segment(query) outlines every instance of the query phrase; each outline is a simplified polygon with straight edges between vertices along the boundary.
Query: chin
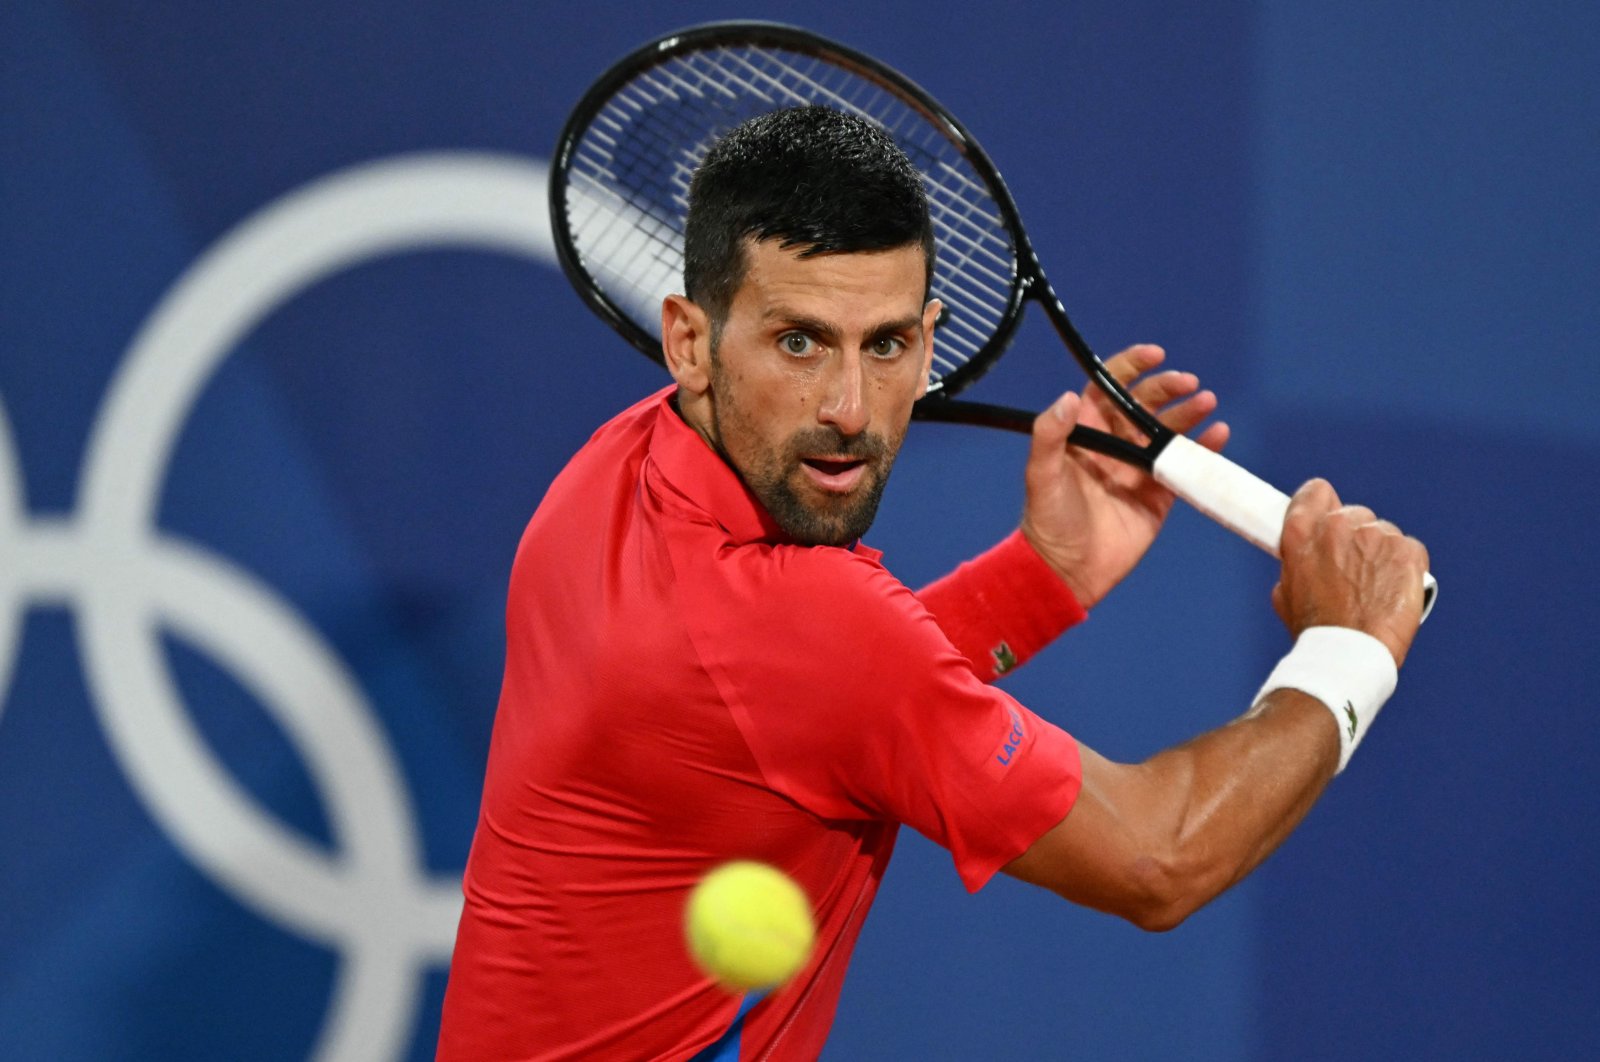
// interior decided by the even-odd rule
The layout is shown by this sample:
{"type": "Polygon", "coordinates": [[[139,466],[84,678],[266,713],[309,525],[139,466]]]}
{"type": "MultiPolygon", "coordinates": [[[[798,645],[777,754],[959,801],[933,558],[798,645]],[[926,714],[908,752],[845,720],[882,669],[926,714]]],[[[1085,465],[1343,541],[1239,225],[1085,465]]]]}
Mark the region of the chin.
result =
{"type": "Polygon", "coordinates": [[[876,481],[862,485],[848,496],[830,495],[808,505],[794,497],[795,506],[783,506],[784,512],[772,511],[775,518],[789,536],[807,545],[849,546],[861,538],[874,522],[882,491],[881,486],[876,481]]]}

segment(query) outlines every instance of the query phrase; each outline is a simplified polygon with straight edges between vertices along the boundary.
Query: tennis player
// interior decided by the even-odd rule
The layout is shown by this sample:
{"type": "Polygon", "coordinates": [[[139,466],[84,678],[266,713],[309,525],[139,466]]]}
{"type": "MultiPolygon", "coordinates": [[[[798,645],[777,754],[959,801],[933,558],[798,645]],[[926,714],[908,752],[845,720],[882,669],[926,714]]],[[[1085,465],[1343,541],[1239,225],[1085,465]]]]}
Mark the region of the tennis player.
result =
{"type": "MultiPolygon", "coordinates": [[[[851,953],[903,823],[943,845],[970,891],[1003,871],[1152,930],[1168,929],[1247,874],[1290,833],[1354,749],[1393,686],[1420,619],[1424,547],[1315,480],[1295,493],[1282,535],[1283,570],[1272,603],[1297,642],[1238,720],[1135,765],[1110,762],[991,684],[1080,620],[1138,564],[1174,500],[1144,474],[1065,445],[1074,423],[1126,430],[1094,395],[1063,394],[1037,419],[1025,470],[1026,504],[1019,528],[993,548],[916,593],[901,584],[863,541],[928,375],[939,303],[928,298],[933,249],[927,204],[916,171],[894,143],[865,121],[808,107],[754,118],[715,145],[691,184],[684,289],[662,305],[663,349],[675,383],[602,426],[555,480],[524,533],[510,579],[506,666],[442,1023],[440,1059],[814,1058],[824,1045],[851,953]],[[689,890],[711,867],[735,857],[768,861],[799,881],[817,911],[818,947],[795,980],[765,997],[735,997],[703,977],[685,951],[681,918],[689,890]]],[[[1136,345],[1108,363],[1176,432],[1193,432],[1217,407],[1192,374],[1162,370],[1160,349],[1136,345]]],[[[1195,438],[1220,449],[1229,431],[1215,423],[1195,438]]]]}

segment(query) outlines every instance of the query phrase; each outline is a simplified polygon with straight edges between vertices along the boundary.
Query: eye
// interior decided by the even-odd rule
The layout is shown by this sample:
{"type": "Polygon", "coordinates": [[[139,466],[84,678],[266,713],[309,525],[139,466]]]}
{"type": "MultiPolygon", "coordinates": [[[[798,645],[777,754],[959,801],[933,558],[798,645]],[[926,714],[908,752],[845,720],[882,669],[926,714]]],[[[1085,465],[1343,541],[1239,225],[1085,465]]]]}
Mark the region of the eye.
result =
{"type": "Polygon", "coordinates": [[[786,353],[795,356],[805,356],[811,353],[815,346],[814,340],[803,332],[789,332],[782,335],[778,341],[781,349],[786,353]]]}
{"type": "Polygon", "coordinates": [[[892,337],[881,337],[872,342],[867,349],[878,358],[890,358],[899,353],[905,346],[902,340],[892,337]]]}

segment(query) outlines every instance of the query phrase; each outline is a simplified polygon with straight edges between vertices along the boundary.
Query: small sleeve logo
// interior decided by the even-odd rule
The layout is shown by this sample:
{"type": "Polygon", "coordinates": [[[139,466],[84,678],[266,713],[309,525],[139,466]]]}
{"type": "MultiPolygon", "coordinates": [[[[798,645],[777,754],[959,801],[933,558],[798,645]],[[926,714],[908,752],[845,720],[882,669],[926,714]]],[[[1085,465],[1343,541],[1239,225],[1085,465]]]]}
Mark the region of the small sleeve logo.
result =
{"type": "Polygon", "coordinates": [[[1018,661],[1016,655],[1006,642],[1002,640],[990,651],[994,661],[996,677],[1003,676],[1017,666],[1018,661]]]}

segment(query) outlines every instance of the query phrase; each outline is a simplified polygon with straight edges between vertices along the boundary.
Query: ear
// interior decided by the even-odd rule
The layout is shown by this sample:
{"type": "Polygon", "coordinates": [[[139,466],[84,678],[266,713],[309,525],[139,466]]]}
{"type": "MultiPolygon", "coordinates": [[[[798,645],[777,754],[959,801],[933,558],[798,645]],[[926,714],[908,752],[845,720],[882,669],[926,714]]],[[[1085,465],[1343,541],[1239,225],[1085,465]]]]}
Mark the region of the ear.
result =
{"type": "Polygon", "coordinates": [[[710,324],[708,316],[698,305],[681,295],[671,294],[664,297],[662,308],[662,346],[665,363],[680,389],[695,395],[705,394],[710,385],[710,324]]]}
{"type": "Polygon", "coordinates": [[[942,302],[937,299],[930,299],[925,306],[922,322],[922,333],[924,346],[921,373],[917,394],[919,399],[926,394],[930,377],[935,338],[935,324],[943,308],[942,302]]]}

